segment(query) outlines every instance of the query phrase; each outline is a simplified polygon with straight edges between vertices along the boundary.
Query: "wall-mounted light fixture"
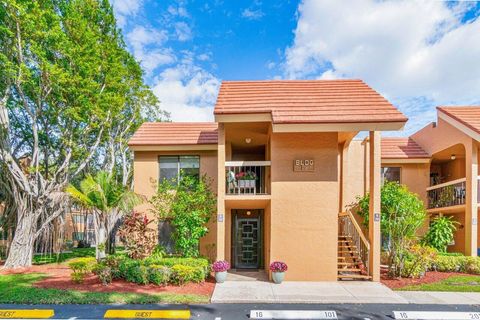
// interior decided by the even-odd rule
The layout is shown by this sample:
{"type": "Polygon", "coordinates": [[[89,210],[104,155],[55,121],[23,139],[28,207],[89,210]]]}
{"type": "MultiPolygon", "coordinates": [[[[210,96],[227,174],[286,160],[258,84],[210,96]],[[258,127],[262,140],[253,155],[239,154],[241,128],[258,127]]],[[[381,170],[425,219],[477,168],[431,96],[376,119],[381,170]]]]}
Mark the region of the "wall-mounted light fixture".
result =
{"type": "Polygon", "coordinates": [[[450,158],[452,159],[450,160],[455,160],[456,159],[456,155],[454,154],[452,154],[450,158]]]}
{"type": "Polygon", "coordinates": [[[249,216],[251,215],[251,211],[247,211],[246,213],[248,217],[249,216]]]}
{"type": "Polygon", "coordinates": [[[247,144],[250,144],[252,140],[251,138],[246,138],[245,141],[247,144]]]}

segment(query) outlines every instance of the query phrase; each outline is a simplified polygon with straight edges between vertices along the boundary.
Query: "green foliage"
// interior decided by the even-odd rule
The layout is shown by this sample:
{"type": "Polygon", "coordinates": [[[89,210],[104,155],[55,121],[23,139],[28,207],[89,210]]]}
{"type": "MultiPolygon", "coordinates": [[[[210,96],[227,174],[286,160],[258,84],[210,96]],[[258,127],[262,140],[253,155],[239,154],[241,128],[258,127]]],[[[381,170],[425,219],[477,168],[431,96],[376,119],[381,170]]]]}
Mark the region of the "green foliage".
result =
{"type": "Polygon", "coordinates": [[[97,275],[101,281],[103,285],[107,285],[111,283],[113,279],[112,270],[113,269],[106,264],[102,262],[101,263],[97,263],[92,269],[93,273],[97,275]]]}
{"type": "Polygon", "coordinates": [[[145,294],[129,293],[109,292],[88,292],[69,290],[48,289],[38,288],[33,286],[34,283],[47,277],[43,274],[24,274],[2,275],[0,278],[0,303],[4,304],[102,304],[125,303],[139,304],[158,303],[209,303],[209,295],[179,294],[165,293],[145,294]]]}
{"type": "Polygon", "coordinates": [[[131,267],[127,271],[126,278],[125,278],[127,281],[139,284],[145,285],[149,283],[149,268],[146,266],[142,264],[131,267]]]}
{"type": "Polygon", "coordinates": [[[181,178],[179,183],[175,184],[170,181],[165,180],[160,183],[156,195],[151,198],[150,202],[153,207],[153,211],[159,219],[171,218],[171,222],[174,228],[173,238],[175,242],[176,250],[186,257],[199,257],[199,245],[200,239],[208,233],[208,229],[206,225],[216,211],[216,197],[211,188],[211,180],[204,175],[199,179],[185,175],[181,178]]]}
{"type": "Polygon", "coordinates": [[[434,262],[432,264],[432,269],[443,272],[459,272],[462,268],[464,264],[465,258],[464,256],[452,256],[438,255],[434,262]]]}
{"type": "Polygon", "coordinates": [[[204,270],[205,275],[208,275],[210,265],[208,260],[203,258],[165,258],[157,259],[150,257],[147,261],[152,264],[165,266],[172,267],[176,265],[190,266],[204,270]]]}
{"type": "Polygon", "coordinates": [[[190,282],[202,282],[205,278],[205,274],[203,269],[201,268],[183,265],[174,265],[172,268],[172,281],[174,284],[181,285],[190,282]]]}
{"type": "Polygon", "coordinates": [[[418,244],[409,248],[409,252],[403,266],[401,276],[410,278],[411,277],[415,278],[422,277],[425,273],[430,267],[432,263],[437,257],[437,253],[436,249],[426,246],[418,245],[418,244]]]}
{"type": "Polygon", "coordinates": [[[448,244],[452,242],[454,238],[454,232],[456,231],[456,227],[459,223],[453,220],[453,218],[449,216],[441,216],[434,219],[431,224],[428,231],[422,241],[430,246],[435,248],[441,252],[446,252],[448,244]]]}
{"type": "Polygon", "coordinates": [[[171,278],[172,271],[169,267],[157,265],[150,265],[149,268],[149,282],[158,285],[167,285],[169,282],[171,278]]]}
{"type": "MultiPolygon", "coordinates": [[[[422,200],[415,194],[409,191],[407,187],[396,182],[386,182],[381,189],[381,228],[382,234],[387,235],[390,240],[390,245],[388,248],[388,263],[391,276],[400,276],[408,254],[408,250],[410,246],[416,239],[417,230],[423,225],[426,215],[422,200]]],[[[365,196],[358,199],[358,212],[364,219],[364,224],[368,229],[369,215],[369,193],[365,196]]]]}
{"type": "Polygon", "coordinates": [[[72,259],[68,264],[69,268],[73,271],[71,275],[72,280],[77,283],[83,283],[85,277],[88,273],[92,272],[93,267],[94,267],[96,262],[95,258],[89,257],[85,258],[80,258],[72,259]]]}

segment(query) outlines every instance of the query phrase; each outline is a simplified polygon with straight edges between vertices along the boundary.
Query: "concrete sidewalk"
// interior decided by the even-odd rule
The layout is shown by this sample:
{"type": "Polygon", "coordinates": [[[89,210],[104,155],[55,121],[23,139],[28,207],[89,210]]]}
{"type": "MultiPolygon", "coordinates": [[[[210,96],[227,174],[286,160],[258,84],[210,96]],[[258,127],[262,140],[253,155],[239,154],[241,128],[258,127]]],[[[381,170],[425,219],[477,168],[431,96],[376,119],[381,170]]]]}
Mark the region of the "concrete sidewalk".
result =
{"type": "Polygon", "coordinates": [[[397,294],[405,299],[410,303],[417,304],[444,304],[455,305],[453,304],[480,305],[480,293],[472,292],[436,292],[414,291],[396,291],[397,294]]]}
{"type": "Polygon", "coordinates": [[[285,282],[281,284],[275,284],[271,282],[259,281],[226,281],[228,282],[216,285],[211,301],[213,303],[390,303],[405,304],[409,302],[404,298],[380,283],[355,281],[333,282],[285,282]]]}

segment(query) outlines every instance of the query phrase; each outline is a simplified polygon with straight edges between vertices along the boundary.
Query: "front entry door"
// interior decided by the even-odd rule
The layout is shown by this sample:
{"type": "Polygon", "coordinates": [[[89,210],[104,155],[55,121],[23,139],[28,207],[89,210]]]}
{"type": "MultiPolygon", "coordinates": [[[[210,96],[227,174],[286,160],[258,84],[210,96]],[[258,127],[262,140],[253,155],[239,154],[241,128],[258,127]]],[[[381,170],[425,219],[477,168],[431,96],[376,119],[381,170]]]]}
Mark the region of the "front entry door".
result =
{"type": "Polygon", "coordinates": [[[262,256],[261,245],[262,241],[261,214],[261,210],[235,210],[234,215],[235,221],[233,230],[233,240],[234,267],[238,269],[257,269],[261,267],[261,260],[262,256]]]}

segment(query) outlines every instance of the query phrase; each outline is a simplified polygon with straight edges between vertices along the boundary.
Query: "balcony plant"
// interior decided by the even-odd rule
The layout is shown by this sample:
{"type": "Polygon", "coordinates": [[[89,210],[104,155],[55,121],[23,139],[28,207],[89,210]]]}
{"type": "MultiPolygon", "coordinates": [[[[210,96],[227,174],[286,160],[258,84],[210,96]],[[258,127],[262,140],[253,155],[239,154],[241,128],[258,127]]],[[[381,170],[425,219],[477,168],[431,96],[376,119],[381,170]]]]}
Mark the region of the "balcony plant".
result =
{"type": "Polygon", "coordinates": [[[270,264],[270,271],[272,271],[272,276],[274,283],[279,284],[283,282],[285,276],[285,272],[289,269],[286,263],[279,261],[275,261],[270,264]]]}
{"type": "Polygon", "coordinates": [[[226,279],[227,275],[227,271],[231,268],[229,262],[222,260],[219,261],[217,261],[212,264],[212,269],[215,273],[215,278],[217,283],[223,283],[226,279]]]}
{"type": "Polygon", "coordinates": [[[235,177],[236,178],[238,182],[238,186],[241,188],[255,188],[255,182],[257,178],[256,173],[252,171],[243,171],[236,174],[235,177]]]}

